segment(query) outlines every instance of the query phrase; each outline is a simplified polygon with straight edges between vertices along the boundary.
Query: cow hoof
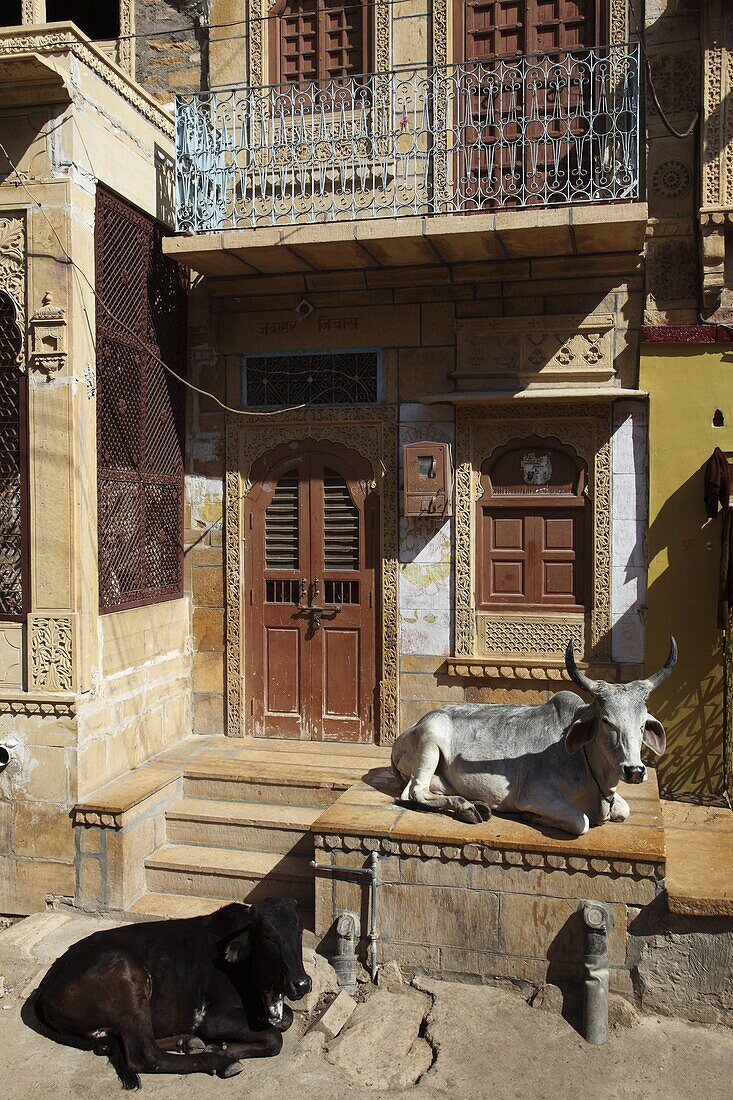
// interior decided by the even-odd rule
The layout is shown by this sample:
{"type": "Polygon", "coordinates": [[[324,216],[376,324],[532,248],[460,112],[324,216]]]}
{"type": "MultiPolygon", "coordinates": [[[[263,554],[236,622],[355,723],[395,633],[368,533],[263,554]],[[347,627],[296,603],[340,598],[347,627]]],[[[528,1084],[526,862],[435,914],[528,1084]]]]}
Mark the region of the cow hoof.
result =
{"type": "Polygon", "coordinates": [[[480,811],[470,803],[456,811],[456,819],[467,824],[479,824],[483,821],[480,811]]]}
{"type": "Polygon", "coordinates": [[[229,1078],[238,1075],[244,1068],[242,1061],[231,1061],[225,1068],[220,1071],[219,1076],[222,1078],[229,1078]]]}
{"type": "Polygon", "coordinates": [[[202,1053],[207,1049],[205,1043],[199,1037],[192,1037],[184,1043],[186,1053],[191,1054],[197,1054],[202,1053]]]}
{"type": "Polygon", "coordinates": [[[477,801],[473,805],[480,815],[482,821],[488,821],[493,814],[489,805],[481,801],[477,801]]]}

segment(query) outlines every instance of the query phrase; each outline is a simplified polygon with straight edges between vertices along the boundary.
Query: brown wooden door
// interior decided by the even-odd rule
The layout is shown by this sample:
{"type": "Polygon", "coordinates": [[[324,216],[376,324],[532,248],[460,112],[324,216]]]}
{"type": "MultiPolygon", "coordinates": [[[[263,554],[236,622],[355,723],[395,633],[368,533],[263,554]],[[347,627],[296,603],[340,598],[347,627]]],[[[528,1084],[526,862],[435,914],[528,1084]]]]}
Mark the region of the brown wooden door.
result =
{"type": "Polygon", "coordinates": [[[333,448],[312,443],[298,455],[282,459],[274,465],[256,491],[246,533],[248,601],[246,620],[248,661],[247,686],[248,703],[254,735],[282,738],[368,742],[374,740],[376,671],[375,662],[375,579],[376,497],[366,495],[367,480],[355,462],[344,460],[333,448]]]}

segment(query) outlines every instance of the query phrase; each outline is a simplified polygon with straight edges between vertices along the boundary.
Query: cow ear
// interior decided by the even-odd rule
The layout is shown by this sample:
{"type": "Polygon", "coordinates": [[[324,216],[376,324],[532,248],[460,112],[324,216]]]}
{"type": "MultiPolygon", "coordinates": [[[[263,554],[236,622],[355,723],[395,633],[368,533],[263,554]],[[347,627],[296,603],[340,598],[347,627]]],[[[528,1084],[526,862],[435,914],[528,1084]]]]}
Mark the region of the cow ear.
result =
{"type": "Polygon", "coordinates": [[[643,731],[643,743],[651,749],[655,754],[660,756],[665,752],[666,746],[666,733],[662,723],[652,716],[648,714],[643,731]]]}
{"type": "Polygon", "coordinates": [[[597,718],[594,708],[586,708],[570,725],[565,736],[565,748],[568,753],[573,754],[578,751],[592,740],[596,732],[597,718]]]}
{"type": "Polygon", "coordinates": [[[240,932],[227,943],[224,953],[225,960],[232,964],[241,963],[247,958],[250,952],[252,941],[252,934],[255,922],[252,914],[248,912],[245,926],[240,932]]]}

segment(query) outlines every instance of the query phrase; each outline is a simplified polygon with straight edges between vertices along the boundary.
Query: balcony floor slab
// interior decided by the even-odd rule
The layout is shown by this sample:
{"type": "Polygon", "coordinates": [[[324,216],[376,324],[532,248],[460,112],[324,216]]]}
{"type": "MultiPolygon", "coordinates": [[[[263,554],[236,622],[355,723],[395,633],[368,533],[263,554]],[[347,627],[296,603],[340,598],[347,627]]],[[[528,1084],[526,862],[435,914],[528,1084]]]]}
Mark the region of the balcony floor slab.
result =
{"type": "Polygon", "coordinates": [[[164,251],[179,262],[205,275],[217,276],[273,274],[386,267],[419,266],[521,258],[639,252],[643,246],[648,214],[646,203],[618,203],[544,209],[507,210],[496,213],[454,214],[420,217],[247,228],[169,237],[164,242],[164,251]]]}

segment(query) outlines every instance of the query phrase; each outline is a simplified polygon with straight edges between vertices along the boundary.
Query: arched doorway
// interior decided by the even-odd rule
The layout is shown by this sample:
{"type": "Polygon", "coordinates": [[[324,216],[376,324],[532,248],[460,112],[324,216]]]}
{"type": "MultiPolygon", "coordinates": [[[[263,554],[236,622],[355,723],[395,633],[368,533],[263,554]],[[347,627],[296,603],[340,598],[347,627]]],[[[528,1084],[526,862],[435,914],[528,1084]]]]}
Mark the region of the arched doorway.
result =
{"type": "Polygon", "coordinates": [[[246,726],[255,736],[350,742],[373,742],[376,725],[376,581],[379,539],[378,497],[370,489],[373,476],[369,462],[339,444],[312,439],[281,445],[254,465],[245,521],[246,726]]]}

